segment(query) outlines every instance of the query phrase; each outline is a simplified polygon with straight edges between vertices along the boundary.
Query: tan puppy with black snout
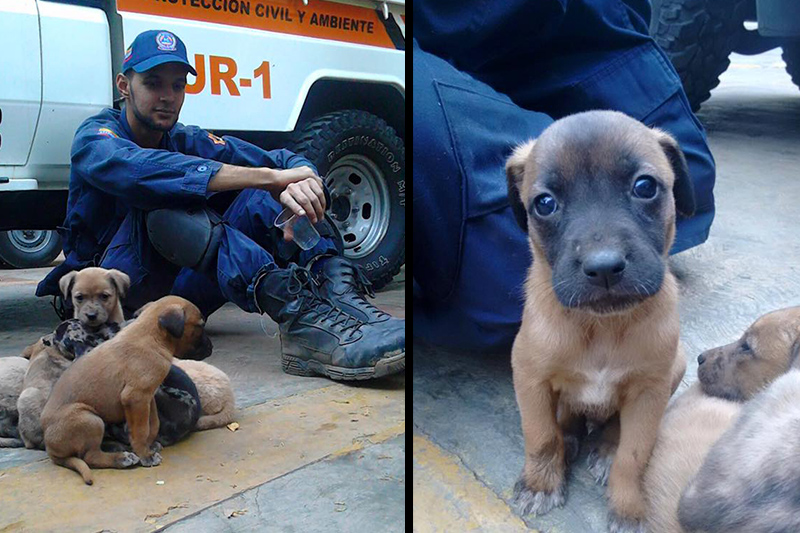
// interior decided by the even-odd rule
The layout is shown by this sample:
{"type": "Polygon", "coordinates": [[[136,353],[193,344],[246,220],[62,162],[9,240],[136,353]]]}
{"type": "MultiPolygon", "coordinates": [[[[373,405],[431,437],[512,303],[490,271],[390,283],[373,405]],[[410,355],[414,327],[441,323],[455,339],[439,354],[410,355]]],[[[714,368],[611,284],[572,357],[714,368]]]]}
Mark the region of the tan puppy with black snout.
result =
{"type": "MultiPolygon", "coordinates": [[[[603,439],[605,445],[597,460],[607,464],[616,448],[608,477],[609,529],[615,532],[642,531],[646,510],[640,482],[656,439],[657,428],[670,396],[684,375],[685,361],[679,351],[678,286],[667,265],[667,255],[674,238],[676,210],[689,216],[694,210],[693,192],[685,159],[675,139],[618,112],[594,111],[568,116],[550,125],[538,139],[519,146],[506,163],[510,202],[518,222],[529,235],[533,260],[526,284],[526,297],[521,327],[512,350],[513,377],[525,442],[525,464],[514,494],[521,513],[542,514],[565,502],[565,433],[574,444],[584,427],[583,418],[608,422],[603,439]]],[[[602,482],[607,478],[602,465],[594,465],[595,476],[602,482]]]]}
{"type": "Polygon", "coordinates": [[[154,394],[168,374],[173,358],[203,359],[211,354],[211,343],[204,330],[205,321],[199,309],[189,301],[176,296],[167,296],[148,305],[137,319],[121,330],[117,335],[74,362],[64,373],[53,388],[41,416],[46,451],[54,463],[78,471],[88,485],[94,483],[90,468],[125,468],[138,463],[144,466],[157,466],[161,460],[159,447],[153,444],[160,429],[154,394]],[[101,450],[105,424],[124,422],[128,424],[133,452],[106,453],[101,450]]]}

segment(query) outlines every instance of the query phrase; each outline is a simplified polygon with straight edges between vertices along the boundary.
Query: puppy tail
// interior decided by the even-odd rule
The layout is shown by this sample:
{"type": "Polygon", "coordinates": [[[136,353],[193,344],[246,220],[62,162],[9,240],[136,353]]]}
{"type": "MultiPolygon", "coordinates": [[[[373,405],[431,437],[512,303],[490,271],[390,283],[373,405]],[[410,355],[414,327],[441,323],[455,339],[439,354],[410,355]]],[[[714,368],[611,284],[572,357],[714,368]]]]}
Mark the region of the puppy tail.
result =
{"type": "Polygon", "coordinates": [[[91,471],[87,464],[81,459],[76,457],[60,458],[51,457],[54,463],[71,469],[79,473],[87,485],[93,485],[93,476],[91,471]]]}

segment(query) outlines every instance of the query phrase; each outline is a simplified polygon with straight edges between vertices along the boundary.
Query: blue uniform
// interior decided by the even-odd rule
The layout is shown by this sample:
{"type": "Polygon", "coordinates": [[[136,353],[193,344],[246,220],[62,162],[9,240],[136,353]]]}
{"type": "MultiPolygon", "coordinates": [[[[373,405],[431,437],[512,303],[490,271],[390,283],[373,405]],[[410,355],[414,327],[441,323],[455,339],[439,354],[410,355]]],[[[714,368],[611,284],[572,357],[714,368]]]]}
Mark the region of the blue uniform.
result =
{"type": "Polygon", "coordinates": [[[67,272],[89,266],[120,269],[131,277],[131,286],[124,305],[130,310],[172,292],[194,302],[207,316],[228,300],[247,311],[255,312],[254,287],[261,275],[276,266],[275,257],[296,259],[300,264],[321,253],[335,253],[335,245],[328,239],[322,239],[314,249],[301,252],[293,243],[286,243],[272,223],[283,207],[265,191],[250,189],[241,192],[222,216],[224,231],[217,261],[216,276],[209,277],[171,264],[157,253],[148,240],[144,223],[146,211],[167,207],[201,207],[209,197],[208,183],[224,163],[242,166],[286,169],[301,166],[314,167],[308,160],[287,150],[266,151],[244,141],[228,136],[219,138],[197,127],[177,124],[163,136],[159,149],[143,149],[135,143],[123,110],[107,109],[88,119],[79,127],[72,145],[70,185],[66,221],[59,231],[64,241],[65,262],[54,269],[37,287],[36,296],[59,295],[58,281],[67,272]]]}
{"type": "Polygon", "coordinates": [[[702,126],[692,113],[678,77],[668,58],[647,34],[651,8],[647,0],[513,0],[498,2],[451,0],[419,1],[414,2],[415,39],[413,43],[414,175],[414,336],[454,349],[485,351],[507,351],[519,327],[522,309],[523,283],[531,258],[526,234],[518,228],[508,204],[504,162],[516,144],[537,136],[557,118],[591,109],[615,109],[673,134],[684,151],[694,185],[697,209],[693,218],[679,218],[672,254],[706,241],[714,215],[713,187],[716,171],[702,126]]]}

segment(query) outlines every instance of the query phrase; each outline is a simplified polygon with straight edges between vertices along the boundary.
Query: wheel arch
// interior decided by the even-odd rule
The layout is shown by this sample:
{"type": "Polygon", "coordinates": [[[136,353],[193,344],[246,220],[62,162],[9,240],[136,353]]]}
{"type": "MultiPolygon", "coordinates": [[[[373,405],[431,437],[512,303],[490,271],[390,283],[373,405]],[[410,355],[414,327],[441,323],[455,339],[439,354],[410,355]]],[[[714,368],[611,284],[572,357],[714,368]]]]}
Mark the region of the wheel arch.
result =
{"type": "Polygon", "coordinates": [[[331,112],[349,109],[360,109],[380,117],[392,127],[401,139],[405,140],[405,97],[404,88],[399,84],[399,80],[371,81],[324,77],[316,80],[309,88],[304,102],[295,122],[294,131],[300,131],[304,125],[318,117],[331,112]]]}

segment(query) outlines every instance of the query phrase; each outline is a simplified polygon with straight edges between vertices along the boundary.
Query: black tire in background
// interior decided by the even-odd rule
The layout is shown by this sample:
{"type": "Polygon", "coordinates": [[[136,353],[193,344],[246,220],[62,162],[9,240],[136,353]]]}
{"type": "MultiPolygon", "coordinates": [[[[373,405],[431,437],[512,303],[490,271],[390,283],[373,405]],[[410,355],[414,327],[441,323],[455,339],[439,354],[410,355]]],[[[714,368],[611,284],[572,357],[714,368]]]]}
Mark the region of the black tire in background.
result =
{"type": "Polygon", "coordinates": [[[49,266],[62,250],[62,240],[56,231],[40,230],[13,230],[0,232],[0,261],[6,265],[16,268],[32,268],[49,266]]]}
{"type": "Polygon", "coordinates": [[[718,85],[720,76],[730,64],[729,57],[744,31],[745,9],[749,0],[653,0],[650,33],[655,40],[666,52],[679,75],[693,111],[697,111],[702,103],[710,97],[710,91],[718,85]]]}
{"type": "Polygon", "coordinates": [[[782,45],[782,55],[783,59],[786,64],[786,70],[793,82],[798,87],[800,87],[800,40],[782,45]]]}
{"type": "Polygon", "coordinates": [[[386,285],[401,270],[405,256],[405,156],[404,143],[386,122],[373,114],[359,110],[344,110],[323,115],[303,126],[297,134],[294,151],[303,155],[314,164],[331,192],[330,212],[344,240],[344,255],[365,268],[368,277],[376,290],[386,285]]]}

